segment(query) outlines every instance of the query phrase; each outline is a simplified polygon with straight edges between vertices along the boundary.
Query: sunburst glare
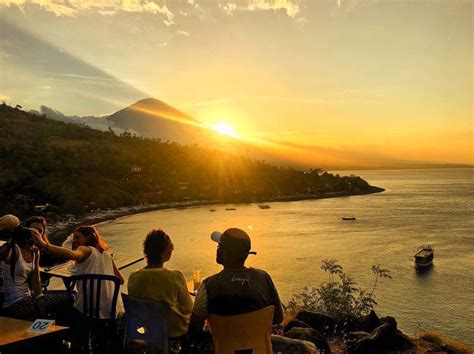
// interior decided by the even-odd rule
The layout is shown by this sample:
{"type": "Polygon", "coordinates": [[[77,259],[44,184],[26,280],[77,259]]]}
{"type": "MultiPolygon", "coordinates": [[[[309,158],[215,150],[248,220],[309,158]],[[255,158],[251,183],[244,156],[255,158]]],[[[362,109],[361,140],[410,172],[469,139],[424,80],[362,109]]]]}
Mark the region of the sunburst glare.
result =
{"type": "Polygon", "coordinates": [[[214,124],[212,128],[217,132],[222,135],[225,135],[237,138],[238,136],[231,126],[228,123],[224,122],[220,122],[215,124],[214,124]]]}

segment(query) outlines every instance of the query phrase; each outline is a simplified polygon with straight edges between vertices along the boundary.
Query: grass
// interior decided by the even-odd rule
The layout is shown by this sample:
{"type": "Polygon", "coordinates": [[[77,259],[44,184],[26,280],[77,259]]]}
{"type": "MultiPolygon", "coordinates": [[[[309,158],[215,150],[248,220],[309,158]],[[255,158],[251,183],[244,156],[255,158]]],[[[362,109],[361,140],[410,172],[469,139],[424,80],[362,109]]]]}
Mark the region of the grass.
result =
{"type": "Polygon", "coordinates": [[[447,352],[451,353],[462,354],[470,354],[474,353],[474,351],[465,344],[446,338],[439,334],[435,332],[429,331],[423,331],[418,334],[414,339],[417,346],[417,354],[422,354],[433,351],[447,352]]]}

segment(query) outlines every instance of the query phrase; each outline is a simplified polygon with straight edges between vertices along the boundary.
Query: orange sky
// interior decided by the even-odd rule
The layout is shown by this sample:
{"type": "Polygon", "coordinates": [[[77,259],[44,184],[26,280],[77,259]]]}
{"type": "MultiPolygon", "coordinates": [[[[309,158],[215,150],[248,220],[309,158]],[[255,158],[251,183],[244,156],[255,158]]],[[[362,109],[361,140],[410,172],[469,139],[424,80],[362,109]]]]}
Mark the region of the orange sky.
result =
{"type": "MultiPolygon", "coordinates": [[[[469,1],[411,1],[331,0],[311,1],[271,0],[201,1],[197,0],[91,1],[73,0],[63,4],[45,0],[32,2],[0,0],[1,21],[4,34],[0,39],[1,80],[0,98],[34,109],[44,104],[70,115],[99,115],[113,112],[144,97],[157,97],[208,125],[225,122],[240,136],[250,139],[261,139],[328,149],[342,155],[446,163],[473,163],[473,30],[472,25],[473,3],[469,1]],[[18,27],[32,38],[6,29],[18,27]],[[38,52],[44,57],[38,61],[38,52]]],[[[299,159],[305,160],[307,152],[304,148],[299,159]]]]}

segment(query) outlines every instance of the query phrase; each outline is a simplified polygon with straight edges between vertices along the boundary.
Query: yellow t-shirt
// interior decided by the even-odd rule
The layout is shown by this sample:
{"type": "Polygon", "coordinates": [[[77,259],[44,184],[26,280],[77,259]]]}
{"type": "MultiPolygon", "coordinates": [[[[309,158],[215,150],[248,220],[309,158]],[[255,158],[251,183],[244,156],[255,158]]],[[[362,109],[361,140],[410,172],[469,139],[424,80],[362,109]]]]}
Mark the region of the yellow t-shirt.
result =
{"type": "Polygon", "coordinates": [[[177,337],[183,335],[188,331],[188,327],[193,304],[183,274],[177,270],[171,270],[164,268],[149,268],[136,271],[129,276],[128,285],[128,294],[135,297],[144,298],[165,302],[169,304],[170,308],[168,327],[169,337],[177,337]]]}

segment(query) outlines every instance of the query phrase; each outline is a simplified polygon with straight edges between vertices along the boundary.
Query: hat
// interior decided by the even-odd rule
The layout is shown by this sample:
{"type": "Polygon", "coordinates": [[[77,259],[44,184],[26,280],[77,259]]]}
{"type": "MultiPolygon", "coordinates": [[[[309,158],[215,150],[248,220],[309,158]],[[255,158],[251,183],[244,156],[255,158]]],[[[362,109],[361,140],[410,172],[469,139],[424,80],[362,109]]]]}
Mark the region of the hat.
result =
{"type": "Polygon", "coordinates": [[[8,214],[1,217],[0,218],[0,230],[11,230],[20,225],[20,220],[15,216],[11,214],[8,214]]]}
{"type": "Polygon", "coordinates": [[[251,241],[249,235],[244,231],[240,229],[236,228],[231,228],[226,230],[222,233],[218,231],[211,232],[211,240],[221,245],[227,249],[236,253],[241,254],[257,254],[256,252],[250,251],[251,247],[251,241]]]}

